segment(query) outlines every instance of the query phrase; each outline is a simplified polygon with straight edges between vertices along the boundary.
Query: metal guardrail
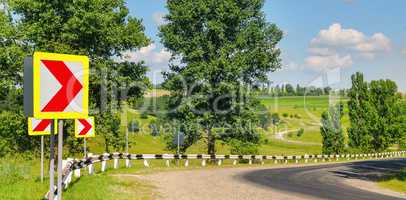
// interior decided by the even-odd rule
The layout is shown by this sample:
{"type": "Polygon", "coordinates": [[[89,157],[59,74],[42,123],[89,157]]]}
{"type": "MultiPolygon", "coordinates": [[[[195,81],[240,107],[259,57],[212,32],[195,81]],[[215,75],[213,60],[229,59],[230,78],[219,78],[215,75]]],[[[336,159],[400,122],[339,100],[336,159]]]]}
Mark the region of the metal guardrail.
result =
{"type": "MultiPolygon", "coordinates": [[[[170,167],[170,160],[185,160],[185,167],[189,166],[189,160],[197,159],[202,161],[201,165],[206,167],[206,160],[214,160],[217,165],[222,165],[223,160],[233,160],[233,165],[236,165],[238,160],[247,160],[250,165],[255,161],[259,161],[259,163],[264,164],[264,160],[272,160],[275,164],[280,163],[288,164],[289,160],[293,160],[297,163],[302,160],[306,163],[312,161],[316,163],[320,161],[322,162],[334,160],[339,161],[340,158],[348,160],[357,159],[381,159],[397,157],[406,157],[406,151],[399,151],[397,152],[371,153],[367,154],[318,155],[285,156],[255,155],[219,155],[197,154],[178,155],[176,154],[139,154],[117,153],[107,153],[100,155],[93,155],[89,154],[89,157],[84,159],[68,159],[63,161],[63,175],[62,188],[67,189],[69,184],[72,180],[72,176],[81,177],[80,170],[87,167],[89,175],[94,175],[94,164],[100,162],[101,162],[101,172],[106,171],[108,160],[113,160],[113,166],[116,170],[119,166],[119,159],[124,159],[126,168],[131,167],[131,160],[143,160],[144,167],[149,167],[149,160],[166,160],[166,166],[170,167]]],[[[57,200],[57,191],[58,189],[55,185],[54,196],[54,200],[57,200]]],[[[48,191],[44,198],[49,200],[49,195],[50,191],[48,191]]]]}

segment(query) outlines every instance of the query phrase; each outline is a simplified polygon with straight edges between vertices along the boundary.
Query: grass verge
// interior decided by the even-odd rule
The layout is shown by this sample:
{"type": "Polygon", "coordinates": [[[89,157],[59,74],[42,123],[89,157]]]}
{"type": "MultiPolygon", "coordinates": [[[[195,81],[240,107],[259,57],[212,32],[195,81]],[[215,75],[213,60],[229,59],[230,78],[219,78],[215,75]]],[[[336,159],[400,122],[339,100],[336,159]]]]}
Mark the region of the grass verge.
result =
{"type": "Polygon", "coordinates": [[[389,176],[383,180],[379,181],[378,185],[381,187],[392,190],[398,192],[406,194],[406,168],[400,172],[389,176]]]}

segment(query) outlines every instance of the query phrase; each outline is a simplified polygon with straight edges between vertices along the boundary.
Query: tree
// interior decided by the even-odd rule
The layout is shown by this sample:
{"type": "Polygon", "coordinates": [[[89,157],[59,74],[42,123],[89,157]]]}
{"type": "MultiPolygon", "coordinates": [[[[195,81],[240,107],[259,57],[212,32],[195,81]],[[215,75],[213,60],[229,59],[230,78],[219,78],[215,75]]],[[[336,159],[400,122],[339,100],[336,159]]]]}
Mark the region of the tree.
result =
{"type": "Polygon", "coordinates": [[[274,133],[276,134],[277,129],[277,125],[279,124],[281,120],[280,121],[280,117],[278,113],[272,113],[271,116],[271,122],[274,128],[274,133]]]}
{"type": "Polygon", "coordinates": [[[383,151],[393,144],[398,143],[404,132],[404,118],[402,114],[401,101],[401,97],[398,93],[396,83],[390,80],[380,80],[372,81],[369,84],[363,80],[363,76],[361,73],[357,73],[352,76],[352,87],[349,92],[348,95],[350,99],[348,103],[349,107],[350,125],[349,132],[350,146],[366,151],[383,151]]]}
{"type": "Polygon", "coordinates": [[[229,0],[220,1],[214,0],[174,0],[166,2],[169,14],[164,17],[168,23],[160,27],[160,35],[162,43],[173,54],[169,72],[165,73],[165,87],[171,91],[170,107],[174,111],[169,114],[170,119],[177,119],[184,122],[198,123],[207,137],[209,154],[215,154],[215,137],[213,133],[213,129],[226,126],[230,127],[226,131],[230,137],[237,137],[242,140],[255,139],[255,130],[244,125],[258,123],[257,117],[254,113],[256,102],[249,90],[267,81],[267,73],[280,68],[280,51],[276,46],[282,37],[282,32],[273,24],[267,23],[264,14],[261,10],[264,4],[264,0],[247,0],[243,1],[229,0]],[[244,129],[243,134],[233,134],[244,129]]]}
{"type": "Polygon", "coordinates": [[[96,116],[96,124],[97,132],[106,137],[116,137],[114,138],[106,138],[106,142],[125,139],[106,131],[116,130],[116,123],[104,123],[104,120],[115,121],[116,116],[114,112],[120,109],[123,102],[142,96],[143,92],[149,83],[145,75],[147,68],[143,62],[136,63],[124,61],[123,52],[136,50],[149,44],[149,40],[144,33],[144,28],[140,20],[130,16],[124,0],[111,1],[107,0],[69,1],[37,0],[8,0],[7,13],[14,13],[15,19],[0,12],[0,24],[2,28],[0,32],[0,45],[7,45],[0,53],[0,57],[8,57],[4,61],[0,59],[2,74],[6,74],[8,79],[1,78],[1,82],[6,79],[8,88],[21,84],[21,68],[24,56],[32,55],[33,51],[39,51],[85,55],[89,56],[91,69],[90,80],[90,102],[91,114],[100,116],[104,114],[112,119],[105,119],[96,116]],[[13,73],[7,76],[8,71],[13,73]],[[21,51],[17,46],[21,46],[21,51]]]}
{"type": "Polygon", "coordinates": [[[19,41],[19,33],[17,27],[13,22],[12,17],[8,13],[7,9],[5,7],[4,10],[0,10],[0,77],[0,110],[15,110],[21,108],[22,100],[22,89],[16,86],[22,85],[22,70],[24,55],[24,50],[23,46],[19,41]]]}
{"type": "Polygon", "coordinates": [[[323,149],[322,147],[323,154],[339,154],[344,152],[344,136],[342,127],[341,123],[341,119],[343,115],[343,104],[338,104],[333,106],[332,106],[326,111],[322,113],[321,120],[321,124],[320,130],[322,137],[323,143],[323,149]]]}
{"type": "Polygon", "coordinates": [[[272,122],[271,118],[271,114],[266,106],[262,104],[258,104],[256,110],[257,108],[256,112],[258,113],[260,127],[264,129],[264,130],[268,130],[268,128],[271,124],[272,122]]]}
{"type": "Polygon", "coordinates": [[[285,86],[286,92],[288,96],[295,96],[296,94],[294,87],[290,84],[286,84],[285,86]]]}
{"type": "Polygon", "coordinates": [[[364,81],[363,74],[359,72],[351,76],[352,86],[348,93],[349,100],[348,104],[350,123],[350,127],[348,128],[349,144],[350,147],[356,148],[366,152],[372,149],[371,144],[373,139],[370,133],[370,126],[371,122],[375,122],[374,117],[375,114],[373,110],[373,106],[370,101],[370,96],[368,87],[368,83],[364,81]]]}
{"type": "Polygon", "coordinates": [[[400,101],[398,105],[398,107],[400,110],[400,114],[397,119],[398,123],[396,123],[400,133],[400,137],[398,137],[398,139],[397,143],[398,143],[400,148],[402,149],[406,149],[406,123],[403,122],[406,122],[406,102],[404,101],[400,101]]]}
{"type": "Polygon", "coordinates": [[[403,122],[398,120],[401,115],[399,105],[401,98],[397,91],[397,87],[396,83],[390,80],[378,80],[376,81],[371,81],[370,86],[370,97],[371,105],[374,105],[374,118],[377,121],[371,121],[371,125],[370,125],[372,137],[373,137],[372,144],[373,149],[377,151],[383,151],[393,144],[398,142],[398,140],[402,135],[402,131],[398,124],[403,122]]]}

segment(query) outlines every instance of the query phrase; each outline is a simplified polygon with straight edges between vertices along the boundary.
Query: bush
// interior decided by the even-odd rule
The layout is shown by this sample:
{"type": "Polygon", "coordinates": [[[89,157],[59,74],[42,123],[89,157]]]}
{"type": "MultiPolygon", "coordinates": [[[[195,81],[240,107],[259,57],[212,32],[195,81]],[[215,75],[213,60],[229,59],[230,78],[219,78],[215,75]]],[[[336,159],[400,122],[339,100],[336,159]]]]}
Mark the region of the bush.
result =
{"type": "Polygon", "coordinates": [[[297,137],[301,137],[304,133],[304,129],[302,128],[300,128],[297,133],[297,137]]]}
{"type": "Polygon", "coordinates": [[[149,127],[151,130],[151,135],[154,136],[159,136],[159,132],[158,127],[155,123],[151,123],[149,126],[149,127]]]}
{"type": "Polygon", "coordinates": [[[37,139],[36,141],[32,136],[28,136],[27,129],[27,121],[25,117],[22,112],[17,111],[17,112],[6,111],[2,111],[0,114],[0,157],[10,153],[15,153],[20,152],[22,153],[27,152],[34,151],[39,144],[37,139]]]}
{"type": "Polygon", "coordinates": [[[289,114],[287,113],[283,113],[282,116],[285,117],[285,118],[289,116],[289,114]]]}
{"type": "Polygon", "coordinates": [[[230,153],[232,154],[239,155],[251,155],[258,154],[258,149],[257,145],[253,143],[240,141],[241,140],[232,139],[229,143],[231,147],[230,153]]]}
{"type": "Polygon", "coordinates": [[[128,131],[131,132],[138,132],[140,131],[139,122],[135,120],[133,120],[129,122],[128,125],[128,131]]]}
{"type": "Polygon", "coordinates": [[[298,119],[301,119],[301,116],[299,114],[295,114],[294,117],[298,119]]]}
{"type": "Polygon", "coordinates": [[[142,112],[140,116],[140,118],[144,119],[148,119],[148,113],[146,112],[142,112]]]}

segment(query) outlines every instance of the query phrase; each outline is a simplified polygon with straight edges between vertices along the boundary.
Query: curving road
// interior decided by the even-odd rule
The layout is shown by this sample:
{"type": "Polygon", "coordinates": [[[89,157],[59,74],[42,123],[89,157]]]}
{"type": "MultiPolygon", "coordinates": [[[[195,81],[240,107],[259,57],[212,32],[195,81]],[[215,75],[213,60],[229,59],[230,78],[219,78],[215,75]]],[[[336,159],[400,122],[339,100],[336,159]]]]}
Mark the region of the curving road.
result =
{"type": "Polygon", "coordinates": [[[397,200],[406,199],[405,196],[401,197],[388,196],[352,187],[342,181],[348,179],[374,180],[388,172],[395,172],[406,167],[406,159],[397,159],[395,160],[371,161],[358,162],[307,167],[280,169],[267,169],[250,172],[241,175],[241,178],[256,184],[291,193],[306,195],[322,199],[337,200],[397,200]]]}
{"type": "MultiPolygon", "coordinates": [[[[388,172],[395,172],[406,167],[406,159],[392,159],[394,160],[369,161],[311,166],[290,167],[280,166],[284,168],[247,167],[241,168],[220,168],[205,169],[162,172],[144,175],[138,175],[136,177],[152,182],[156,187],[162,199],[185,200],[201,200],[205,199],[224,200],[256,199],[285,200],[394,200],[406,199],[406,196],[395,193],[382,194],[375,191],[369,191],[353,187],[347,184],[348,180],[372,180],[377,178],[388,172]]],[[[369,182],[365,182],[374,186],[374,184],[369,182]]]]}

